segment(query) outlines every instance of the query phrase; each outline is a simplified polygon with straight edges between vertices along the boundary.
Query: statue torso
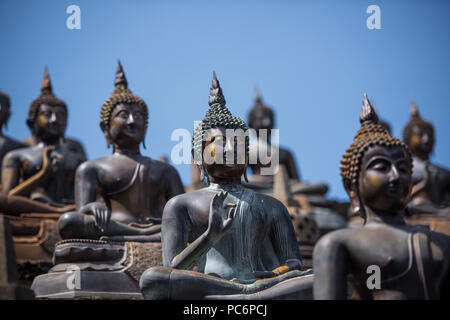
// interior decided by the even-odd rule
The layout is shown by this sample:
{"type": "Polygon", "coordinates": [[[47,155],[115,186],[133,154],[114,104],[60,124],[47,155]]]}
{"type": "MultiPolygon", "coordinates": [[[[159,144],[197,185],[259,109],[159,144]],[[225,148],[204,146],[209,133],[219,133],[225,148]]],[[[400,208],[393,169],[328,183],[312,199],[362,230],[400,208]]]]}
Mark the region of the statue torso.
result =
{"type": "Polygon", "coordinates": [[[148,218],[161,218],[164,205],[166,201],[166,192],[169,182],[166,175],[169,166],[159,161],[153,160],[147,157],[141,156],[134,159],[124,155],[118,154],[114,154],[103,158],[90,161],[91,165],[95,166],[98,182],[99,192],[111,210],[112,214],[111,218],[118,221],[126,223],[134,222],[141,223],[148,222],[148,218]]]}
{"type": "MultiPolygon", "coordinates": [[[[76,169],[83,160],[81,157],[63,146],[57,146],[55,150],[50,154],[57,154],[60,158],[57,165],[54,165],[50,173],[49,178],[45,180],[42,184],[31,193],[30,197],[33,198],[41,195],[49,197],[51,201],[58,203],[73,203],[74,195],[74,180],[76,169]]],[[[43,163],[43,156],[46,145],[42,143],[35,146],[14,150],[11,157],[20,162],[20,178],[24,181],[30,178],[36,174],[42,169],[43,163]]]]}
{"type": "MultiPolygon", "coordinates": [[[[183,197],[192,196],[187,206],[188,218],[189,242],[193,241],[206,231],[208,224],[210,203],[214,195],[223,190],[228,191],[228,195],[225,201],[237,204],[235,215],[231,229],[220,239],[215,243],[199,262],[199,271],[230,280],[234,279],[240,282],[252,282],[256,280],[253,274],[254,271],[271,271],[285,261],[279,261],[270,234],[272,225],[279,209],[275,206],[279,203],[270,201],[269,197],[257,193],[240,185],[229,188],[224,188],[212,183],[209,187],[183,195],[183,197]]],[[[298,258],[294,253],[292,258],[298,258]]]]}
{"type": "Polygon", "coordinates": [[[427,290],[429,296],[434,297],[439,290],[435,284],[444,271],[442,267],[447,264],[449,249],[449,237],[439,245],[432,242],[427,228],[419,226],[414,227],[406,226],[397,228],[384,224],[370,223],[352,231],[352,236],[347,238],[345,244],[348,250],[351,267],[351,274],[361,286],[357,291],[364,297],[370,297],[374,299],[425,299],[425,289],[421,281],[419,263],[426,271],[425,282],[429,282],[427,290]],[[365,285],[369,275],[366,268],[371,265],[380,266],[381,275],[381,290],[369,290],[365,285]],[[419,232],[422,237],[419,244],[419,232]],[[423,243],[425,238],[427,246],[423,243]]]}

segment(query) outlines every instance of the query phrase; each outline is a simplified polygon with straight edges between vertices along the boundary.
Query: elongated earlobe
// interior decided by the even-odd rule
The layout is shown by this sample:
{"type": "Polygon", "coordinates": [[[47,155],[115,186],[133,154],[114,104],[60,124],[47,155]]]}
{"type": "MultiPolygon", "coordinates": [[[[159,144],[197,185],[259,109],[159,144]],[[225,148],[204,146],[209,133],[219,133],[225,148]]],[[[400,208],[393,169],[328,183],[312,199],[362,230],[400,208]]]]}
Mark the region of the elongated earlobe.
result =
{"type": "Polygon", "coordinates": [[[146,149],[145,140],[145,138],[142,142],[143,148],[146,149]]]}
{"type": "Polygon", "coordinates": [[[104,131],[105,138],[106,140],[108,150],[109,149],[111,144],[111,141],[110,136],[108,131],[104,131]]]}

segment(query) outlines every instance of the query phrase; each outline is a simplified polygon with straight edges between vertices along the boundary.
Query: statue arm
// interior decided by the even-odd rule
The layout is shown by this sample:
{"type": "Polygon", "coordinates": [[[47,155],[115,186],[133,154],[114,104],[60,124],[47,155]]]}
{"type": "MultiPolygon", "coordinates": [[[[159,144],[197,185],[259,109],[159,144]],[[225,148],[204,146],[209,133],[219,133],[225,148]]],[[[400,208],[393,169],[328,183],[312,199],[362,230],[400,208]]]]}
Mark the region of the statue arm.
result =
{"type": "Polygon", "coordinates": [[[300,253],[295,233],[289,213],[284,205],[277,201],[275,205],[274,212],[275,213],[272,218],[270,236],[274,249],[279,261],[283,263],[280,267],[272,271],[276,275],[281,274],[294,269],[301,269],[302,266],[300,253]]]}
{"type": "Polygon", "coordinates": [[[168,187],[166,196],[168,200],[172,198],[177,195],[185,193],[184,187],[182,183],[181,179],[177,171],[174,167],[170,166],[169,165],[167,177],[168,181],[168,187]]]}
{"type": "Polygon", "coordinates": [[[2,169],[2,179],[1,183],[2,189],[2,193],[6,195],[15,187],[19,184],[20,174],[20,161],[17,155],[13,152],[7,153],[3,160],[2,169]]]}
{"type": "Polygon", "coordinates": [[[196,259],[208,250],[210,246],[206,232],[204,233],[188,246],[189,230],[189,219],[187,209],[182,203],[183,201],[177,197],[171,199],[166,205],[163,213],[162,226],[163,260],[163,265],[169,267],[179,269],[188,269],[192,266],[196,259]]]}
{"type": "Polygon", "coordinates": [[[288,151],[287,156],[287,168],[290,175],[290,178],[293,179],[300,180],[300,178],[296,165],[294,157],[291,152],[288,151]]]}
{"type": "Polygon", "coordinates": [[[97,196],[97,187],[98,183],[97,172],[96,168],[89,162],[85,162],[77,167],[75,178],[75,198],[76,208],[80,211],[83,207],[90,203],[96,202],[97,196]]]}
{"type": "Polygon", "coordinates": [[[314,285],[313,290],[315,300],[343,300],[347,298],[347,286],[348,264],[348,253],[345,247],[337,235],[337,231],[326,235],[318,242],[314,248],[313,255],[314,285]]]}

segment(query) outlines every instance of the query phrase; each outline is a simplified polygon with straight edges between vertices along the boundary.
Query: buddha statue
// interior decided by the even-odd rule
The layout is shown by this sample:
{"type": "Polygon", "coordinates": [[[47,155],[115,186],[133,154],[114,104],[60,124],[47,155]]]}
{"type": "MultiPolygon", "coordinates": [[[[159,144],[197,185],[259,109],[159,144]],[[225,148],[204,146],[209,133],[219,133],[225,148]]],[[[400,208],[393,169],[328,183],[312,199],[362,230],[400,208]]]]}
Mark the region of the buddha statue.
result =
{"type": "Polygon", "coordinates": [[[302,263],[293,227],[287,209],[277,200],[267,195],[261,194],[242,186],[241,179],[247,166],[248,156],[248,129],[244,121],[232,115],[228,109],[218,80],[214,72],[209,99],[209,109],[204,118],[194,131],[192,152],[194,159],[201,168],[207,182],[207,187],[174,197],[165,205],[162,223],[163,266],[150,268],[143,273],[139,284],[145,299],[290,299],[311,298],[312,290],[312,272],[302,272],[302,263]]]}
{"type": "MultiPolygon", "coordinates": [[[[253,155],[257,162],[248,164],[252,171],[253,175],[261,175],[261,169],[264,167],[270,167],[271,163],[263,164],[259,156],[259,149],[263,148],[263,154],[271,157],[272,148],[271,147],[272,142],[271,139],[271,131],[274,127],[274,111],[263,103],[260,93],[256,90],[255,100],[254,105],[250,111],[248,117],[248,123],[250,128],[253,129],[256,135],[255,139],[256,139],[255,143],[250,145],[250,155],[253,155]]],[[[278,146],[274,148],[278,153],[279,165],[285,165],[289,180],[299,180],[299,176],[293,154],[288,150],[278,146]]]]}
{"type": "Polygon", "coordinates": [[[148,110],[145,102],[130,91],[122,66],[119,61],[115,81],[115,88],[111,96],[102,106],[100,117],[100,127],[105,136],[108,147],[113,146],[113,154],[85,162],[78,168],[75,181],[75,199],[77,211],[64,214],[59,220],[58,229],[63,239],[71,238],[112,240],[119,241],[160,241],[160,222],[165,203],[171,198],[184,192],[183,185],[175,168],[168,164],[142,155],[140,151],[140,143],[144,144],[144,140],[147,128],[148,110]],[[100,195],[105,202],[97,201],[100,195]]]}
{"type": "MultiPolygon", "coordinates": [[[[0,162],[6,154],[10,151],[21,148],[26,147],[23,144],[3,134],[3,128],[7,126],[8,121],[11,115],[10,106],[10,100],[7,94],[1,91],[0,92],[0,162]]],[[[1,182],[1,171],[0,173],[0,184],[1,182]]]]}
{"type": "Polygon", "coordinates": [[[409,147],[413,156],[413,171],[412,178],[413,182],[412,196],[408,208],[411,213],[450,213],[450,171],[440,167],[430,162],[430,155],[434,147],[435,137],[433,125],[429,122],[424,120],[420,115],[416,104],[412,101],[411,112],[411,118],[403,132],[403,140],[409,147]]]}
{"type": "Polygon", "coordinates": [[[449,297],[450,237],[430,230],[424,226],[411,226],[406,224],[404,218],[412,186],[412,159],[408,146],[401,141],[391,136],[379,122],[376,113],[365,94],[360,119],[361,127],[356,134],[353,142],[343,156],[340,167],[344,186],[350,198],[351,210],[360,214],[365,222],[360,228],[338,230],[323,236],[315,246],[313,254],[314,282],[314,299],[344,299],[348,297],[347,278],[355,291],[353,298],[368,299],[435,299],[449,297]],[[379,275],[379,282],[373,280],[368,277],[379,275]]]}
{"type": "Polygon", "coordinates": [[[53,95],[52,88],[47,68],[46,67],[41,87],[41,95],[31,103],[29,110],[27,124],[31,130],[38,139],[39,143],[34,146],[14,150],[6,154],[3,160],[2,175],[2,191],[3,195],[20,196],[25,196],[37,201],[45,203],[55,207],[61,207],[74,202],[74,193],[73,184],[77,167],[85,159],[78,154],[71,151],[60,143],[64,136],[67,120],[67,106],[63,101],[53,95]]]}

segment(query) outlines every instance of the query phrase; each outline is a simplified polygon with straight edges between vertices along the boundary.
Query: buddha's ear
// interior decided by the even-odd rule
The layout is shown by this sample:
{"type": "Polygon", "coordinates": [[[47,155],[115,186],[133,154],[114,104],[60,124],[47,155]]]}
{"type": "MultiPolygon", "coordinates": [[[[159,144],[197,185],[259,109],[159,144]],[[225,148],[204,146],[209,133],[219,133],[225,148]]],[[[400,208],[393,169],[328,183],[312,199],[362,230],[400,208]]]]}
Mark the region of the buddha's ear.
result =
{"type": "Polygon", "coordinates": [[[350,200],[350,210],[352,215],[359,215],[364,218],[364,215],[361,202],[360,199],[358,190],[356,185],[347,180],[347,181],[344,182],[344,185],[345,189],[349,196],[350,200]]]}
{"type": "Polygon", "coordinates": [[[103,132],[105,136],[107,144],[107,148],[109,149],[111,144],[111,138],[108,130],[104,130],[103,132]]]}

